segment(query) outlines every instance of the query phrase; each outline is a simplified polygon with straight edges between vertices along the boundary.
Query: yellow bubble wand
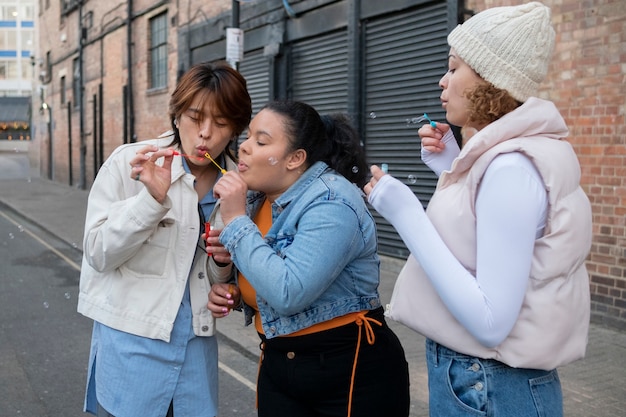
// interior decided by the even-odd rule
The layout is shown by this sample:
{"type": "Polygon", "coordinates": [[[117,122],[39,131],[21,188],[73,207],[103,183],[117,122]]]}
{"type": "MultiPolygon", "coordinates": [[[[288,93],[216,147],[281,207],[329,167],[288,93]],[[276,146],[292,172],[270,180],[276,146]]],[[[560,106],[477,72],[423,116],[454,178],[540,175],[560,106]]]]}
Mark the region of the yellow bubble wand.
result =
{"type": "MultiPolygon", "coordinates": [[[[211,156],[208,152],[205,152],[204,156],[208,159],[219,169],[222,174],[225,174],[227,171],[218,164],[211,156]]],[[[184,154],[177,151],[173,151],[173,155],[177,156],[181,156],[195,158],[201,158],[202,157],[198,157],[184,154]]]]}
{"type": "Polygon", "coordinates": [[[220,171],[224,175],[227,171],[218,164],[211,156],[208,152],[205,152],[204,156],[210,160],[220,171]]]}

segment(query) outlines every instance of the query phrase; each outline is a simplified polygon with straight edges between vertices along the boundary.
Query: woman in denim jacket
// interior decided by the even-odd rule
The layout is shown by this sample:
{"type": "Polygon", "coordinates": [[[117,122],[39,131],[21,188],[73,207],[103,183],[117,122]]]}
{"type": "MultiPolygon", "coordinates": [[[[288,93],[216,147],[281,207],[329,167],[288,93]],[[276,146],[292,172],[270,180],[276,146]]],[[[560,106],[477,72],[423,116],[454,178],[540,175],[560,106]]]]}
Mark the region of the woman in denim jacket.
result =
{"type": "MultiPolygon", "coordinates": [[[[258,400],[259,416],[327,416],[333,415],[364,416],[407,416],[409,407],[408,369],[403,350],[397,337],[386,325],[378,292],[379,270],[375,224],[359,189],[366,182],[367,168],[364,152],[353,129],[345,118],[339,115],[321,117],[312,107],[300,102],[275,101],[265,106],[251,122],[247,140],[240,145],[238,172],[228,172],[217,183],[214,190],[221,200],[221,213],[225,226],[220,237],[240,272],[239,285],[246,309],[254,314],[256,329],[261,339],[262,359],[258,381],[258,400]]],[[[210,295],[209,308],[219,317],[229,313],[227,285],[215,284],[210,295]]]]}

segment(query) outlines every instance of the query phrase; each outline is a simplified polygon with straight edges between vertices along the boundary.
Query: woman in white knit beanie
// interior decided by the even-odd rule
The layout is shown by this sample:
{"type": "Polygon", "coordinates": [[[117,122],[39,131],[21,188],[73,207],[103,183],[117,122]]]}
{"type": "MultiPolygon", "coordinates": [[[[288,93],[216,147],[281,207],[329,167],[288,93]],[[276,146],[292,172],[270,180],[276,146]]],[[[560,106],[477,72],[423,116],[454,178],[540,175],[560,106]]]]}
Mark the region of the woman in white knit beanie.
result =
{"type": "Polygon", "coordinates": [[[479,13],[449,33],[449,69],[439,82],[447,122],[462,128],[462,150],[458,146],[448,123],[424,124],[418,132],[422,140],[421,158],[440,178],[426,213],[421,202],[406,185],[372,165],[372,179],[364,188],[373,207],[395,227],[411,252],[397,284],[388,314],[426,336],[430,416],[563,416],[562,394],[557,368],[585,356],[590,306],[588,274],[584,265],[591,245],[591,211],[589,202],[580,185],[580,169],[577,157],[567,140],[568,128],[553,103],[536,97],[539,84],[545,79],[556,36],[551,25],[550,9],[537,1],[513,7],[496,7],[479,13]]]}

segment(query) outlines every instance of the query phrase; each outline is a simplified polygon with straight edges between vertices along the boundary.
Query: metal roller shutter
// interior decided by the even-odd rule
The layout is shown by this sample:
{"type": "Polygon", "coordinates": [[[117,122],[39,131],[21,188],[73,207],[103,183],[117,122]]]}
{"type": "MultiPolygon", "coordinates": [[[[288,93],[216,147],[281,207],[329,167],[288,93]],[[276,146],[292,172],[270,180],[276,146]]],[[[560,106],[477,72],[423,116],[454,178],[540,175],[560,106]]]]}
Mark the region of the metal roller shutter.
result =
{"type": "Polygon", "coordinates": [[[239,66],[239,70],[246,80],[249,93],[251,97],[252,101],[253,117],[269,100],[269,83],[270,79],[268,58],[263,55],[263,49],[260,49],[246,53],[244,59],[239,66]]]}
{"type": "Polygon", "coordinates": [[[344,30],[293,43],[291,59],[291,99],[305,102],[316,108],[320,114],[347,111],[347,46],[346,31],[344,30]]]}
{"type": "MultiPolygon", "coordinates": [[[[259,49],[245,54],[244,59],[239,65],[239,71],[246,79],[248,91],[251,97],[252,105],[252,118],[269,100],[269,83],[270,77],[268,60],[263,54],[263,50],[259,49]]],[[[245,139],[247,134],[245,130],[237,140],[235,152],[238,152],[238,147],[245,139]]]]}
{"type": "MultiPolygon", "coordinates": [[[[365,67],[364,88],[365,142],[369,162],[375,164],[388,163],[389,173],[409,186],[425,206],[436,188],[437,177],[420,160],[420,141],[416,131],[420,125],[406,124],[408,120],[426,113],[434,120],[443,120],[445,114],[440,106],[438,81],[446,70],[448,49],[446,40],[448,29],[446,2],[438,2],[430,5],[364,22],[365,38],[365,67]]],[[[372,211],[378,224],[379,253],[396,257],[408,257],[408,251],[393,227],[374,211],[372,211]]]]}

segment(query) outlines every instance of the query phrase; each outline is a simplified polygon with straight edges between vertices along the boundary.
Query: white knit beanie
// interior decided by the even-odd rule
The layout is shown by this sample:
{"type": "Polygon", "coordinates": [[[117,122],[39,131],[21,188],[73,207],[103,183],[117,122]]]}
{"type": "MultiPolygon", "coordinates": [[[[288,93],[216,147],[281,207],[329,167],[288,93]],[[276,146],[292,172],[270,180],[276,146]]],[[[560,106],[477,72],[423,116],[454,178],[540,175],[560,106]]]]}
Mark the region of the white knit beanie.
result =
{"type": "Polygon", "coordinates": [[[530,96],[536,96],[539,85],[546,76],[555,41],[555,33],[551,23],[550,9],[539,2],[532,2],[518,6],[490,8],[475,15],[462,24],[457,26],[448,36],[448,44],[455,49],[458,56],[483,78],[498,88],[508,91],[517,101],[525,102],[530,96]]]}

